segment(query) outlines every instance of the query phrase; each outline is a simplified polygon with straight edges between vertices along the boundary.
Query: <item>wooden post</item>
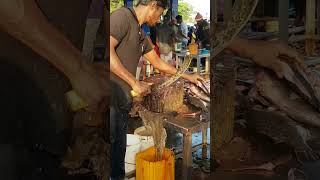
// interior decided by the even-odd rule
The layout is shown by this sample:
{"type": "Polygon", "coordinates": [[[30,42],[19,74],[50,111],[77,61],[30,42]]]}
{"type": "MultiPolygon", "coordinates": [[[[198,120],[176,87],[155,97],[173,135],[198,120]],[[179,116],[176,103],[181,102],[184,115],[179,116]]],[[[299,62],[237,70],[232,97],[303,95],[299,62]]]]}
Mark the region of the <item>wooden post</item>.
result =
{"type": "Polygon", "coordinates": [[[278,4],[279,28],[279,39],[285,42],[288,42],[289,33],[288,32],[288,20],[289,16],[288,14],[289,4],[289,0],[278,0],[278,4]]]}
{"type": "MultiPolygon", "coordinates": [[[[215,155],[220,147],[224,144],[229,142],[232,139],[233,135],[234,122],[235,112],[235,74],[236,74],[235,69],[233,66],[227,68],[221,69],[214,67],[214,72],[211,83],[213,83],[212,88],[213,88],[211,92],[213,92],[212,97],[211,95],[212,104],[210,112],[211,112],[210,133],[211,138],[210,139],[210,154],[211,164],[214,164],[215,155]]],[[[213,171],[213,168],[210,169],[213,171]]]]}
{"type": "Polygon", "coordinates": [[[202,127],[202,159],[206,159],[207,157],[207,127],[206,125],[202,127]]]}
{"type": "Polygon", "coordinates": [[[192,134],[190,133],[188,134],[184,134],[183,141],[183,160],[182,179],[185,180],[191,180],[192,178],[192,134]]]}
{"type": "Polygon", "coordinates": [[[210,61],[209,57],[206,57],[205,66],[205,73],[208,74],[209,74],[210,66],[210,61]]]}
{"type": "Polygon", "coordinates": [[[314,0],[306,0],[306,42],[305,49],[307,56],[313,56],[315,53],[315,15],[316,7],[315,9],[316,1],[314,0]]]}
{"type": "Polygon", "coordinates": [[[201,70],[200,65],[201,64],[201,60],[199,56],[197,58],[197,74],[200,74],[201,70]]]}
{"type": "Polygon", "coordinates": [[[218,12],[217,12],[218,10],[217,3],[218,5],[217,1],[219,0],[212,0],[210,5],[211,7],[210,9],[211,13],[210,11],[211,16],[210,18],[213,23],[217,23],[218,16],[218,12]]]}
{"type": "Polygon", "coordinates": [[[317,36],[319,36],[320,34],[320,0],[317,0],[317,36]]]}
{"type": "Polygon", "coordinates": [[[230,19],[232,16],[232,0],[224,0],[224,12],[223,16],[224,20],[224,23],[227,23],[230,19]]]}

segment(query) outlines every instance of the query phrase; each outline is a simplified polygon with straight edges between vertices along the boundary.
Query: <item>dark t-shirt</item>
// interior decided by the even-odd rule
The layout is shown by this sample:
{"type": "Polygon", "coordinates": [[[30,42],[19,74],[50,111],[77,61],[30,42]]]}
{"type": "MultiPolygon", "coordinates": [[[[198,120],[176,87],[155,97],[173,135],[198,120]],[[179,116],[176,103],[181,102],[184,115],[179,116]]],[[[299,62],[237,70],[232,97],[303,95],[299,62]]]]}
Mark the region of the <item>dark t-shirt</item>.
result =
{"type": "MultiPolygon", "coordinates": [[[[141,56],[151,51],[152,47],[147,40],[146,35],[141,28],[136,19],[136,15],[134,11],[130,12],[131,11],[127,8],[122,7],[111,14],[110,21],[110,36],[111,36],[118,40],[119,43],[116,48],[116,52],[120,60],[123,65],[129,72],[135,76],[136,69],[141,56]]],[[[124,81],[115,74],[111,73],[110,75],[110,79],[112,82],[112,87],[114,91],[111,92],[122,94],[126,96],[124,100],[129,102],[116,102],[119,103],[130,103],[132,98],[131,99],[130,93],[131,87],[124,81]],[[118,92],[122,90],[124,92],[118,92]]],[[[117,95],[116,93],[111,95],[117,95]]]]}
{"type": "Polygon", "coordinates": [[[202,45],[210,45],[210,30],[209,30],[210,28],[209,23],[207,21],[203,20],[198,26],[196,33],[196,36],[199,41],[201,41],[202,45]]]}

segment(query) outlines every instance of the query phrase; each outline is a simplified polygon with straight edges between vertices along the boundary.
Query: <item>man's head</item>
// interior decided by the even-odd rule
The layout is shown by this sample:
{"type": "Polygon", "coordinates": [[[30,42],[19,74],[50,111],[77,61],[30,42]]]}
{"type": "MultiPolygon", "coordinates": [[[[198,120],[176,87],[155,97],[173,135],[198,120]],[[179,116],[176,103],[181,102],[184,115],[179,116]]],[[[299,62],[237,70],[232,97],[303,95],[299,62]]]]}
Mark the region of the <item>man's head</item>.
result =
{"type": "Polygon", "coordinates": [[[180,24],[181,24],[183,20],[182,21],[182,16],[181,15],[177,15],[176,18],[177,23],[180,24]]]}
{"type": "Polygon", "coordinates": [[[168,4],[167,5],[167,0],[139,0],[137,4],[137,6],[144,6],[146,9],[146,14],[145,12],[146,20],[147,25],[151,26],[155,26],[160,19],[160,17],[163,13],[166,8],[167,8],[168,4]]]}
{"type": "Polygon", "coordinates": [[[197,23],[198,24],[202,22],[203,20],[203,16],[198,12],[195,18],[195,20],[197,23]]]}
{"type": "Polygon", "coordinates": [[[170,21],[170,17],[167,13],[164,17],[163,21],[165,24],[169,24],[170,21]]]}
{"type": "Polygon", "coordinates": [[[189,31],[194,32],[195,31],[195,27],[193,26],[191,26],[189,30],[189,31]]]}

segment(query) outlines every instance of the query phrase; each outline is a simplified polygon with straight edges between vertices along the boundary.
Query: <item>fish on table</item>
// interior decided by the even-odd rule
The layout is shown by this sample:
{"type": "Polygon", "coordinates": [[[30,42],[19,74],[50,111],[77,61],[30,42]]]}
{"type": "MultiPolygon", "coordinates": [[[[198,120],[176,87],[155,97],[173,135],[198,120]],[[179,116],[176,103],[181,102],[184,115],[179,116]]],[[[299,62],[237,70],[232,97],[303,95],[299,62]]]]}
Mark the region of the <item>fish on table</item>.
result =
{"type": "Polygon", "coordinates": [[[320,158],[319,154],[310,147],[307,142],[308,140],[312,139],[311,132],[300,124],[296,122],[284,114],[276,111],[270,112],[258,110],[250,110],[247,114],[246,121],[247,119],[248,128],[253,130],[259,134],[265,135],[273,140],[276,144],[283,143],[287,144],[294,149],[298,160],[303,161],[317,160],[320,158]]]}
{"type": "Polygon", "coordinates": [[[186,91],[186,96],[187,102],[202,110],[206,112],[208,112],[210,108],[210,82],[202,82],[198,87],[197,85],[190,83],[186,83],[185,87],[186,91]]]}
{"type": "Polygon", "coordinates": [[[320,128],[320,114],[313,106],[306,102],[300,99],[292,99],[290,96],[290,92],[293,90],[285,83],[287,82],[283,80],[279,80],[274,74],[269,73],[266,71],[262,71],[257,75],[257,79],[255,85],[258,90],[260,95],[262,96],[282,111],[286,113],[290,117],[296,121],[313,126],[320,128]]]}

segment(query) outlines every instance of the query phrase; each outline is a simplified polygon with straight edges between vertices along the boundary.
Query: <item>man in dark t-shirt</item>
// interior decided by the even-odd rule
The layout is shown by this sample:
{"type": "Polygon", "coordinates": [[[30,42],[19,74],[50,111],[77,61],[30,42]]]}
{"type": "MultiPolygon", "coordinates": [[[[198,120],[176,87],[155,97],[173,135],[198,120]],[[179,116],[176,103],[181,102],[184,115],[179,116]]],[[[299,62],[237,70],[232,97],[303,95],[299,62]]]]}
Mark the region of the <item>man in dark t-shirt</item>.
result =
{"type": "Polygon", "coordinates": [[[195,34],[196,34],[196,41],[201,43],[202,48],[208,48],[209,50],[210,44],[210,27],[209,23],[205,20],[203,18],[201,14],[199,13],[198,12],[195,18],[198,27],[195,34]]]}
{"type": "MultiPolygon", "coordinates": [[[[159,57],[153,49],[145,34],[141,29],[141,25],[145,23],[149,26],[154,26],[159,20],[166,6],[167,0],[140,0],[135,8],[121,8],[111,14],[110,21],[110,67],[111,73],[110,77],[112,90],[111,95],[110,109],[111,151],[111,179],[122,179],[124,176],[124,161],[126,146],[126,134],[127,128],[128,112],[131,107],[132,98],[129,92],[132,90],[141,96],[148,94],[151,90],[150,85],[144,82],[136,80],[134,75],[140,58],[143,55],[152,64],[154,68],[158,69],[163,72],[169,74],[174,74],[178,71],[173,67],[162,60],[159,57]]],[[[198,75],[183,74],[182,77],[194,83],[198,83],[202,78],[198,75]]]]}

